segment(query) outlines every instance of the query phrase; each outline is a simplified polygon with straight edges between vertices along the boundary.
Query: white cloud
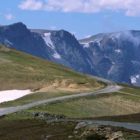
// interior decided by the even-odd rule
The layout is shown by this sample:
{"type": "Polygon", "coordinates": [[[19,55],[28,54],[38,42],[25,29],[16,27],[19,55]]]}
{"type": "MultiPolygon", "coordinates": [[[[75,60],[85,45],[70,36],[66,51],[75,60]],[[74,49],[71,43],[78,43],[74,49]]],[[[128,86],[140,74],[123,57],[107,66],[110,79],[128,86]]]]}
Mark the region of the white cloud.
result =
{"type": "Polygon", "coordinates": [[[70,12],[75,12],[88,13],[92,13],[99,12],[105,10],[120,11],[124,11],[127,16],[139,16],[140,14],[140,0],[103,0],[23,0],[19,7],[20,8],[24,10],[44,10],[53,11],[70,12]]]}
{"type": "Polygon", "coordinates": [[[25,10],[43,10],[45,5],[44,6],[45,2],[41,0],[25,0],[21,2],[19,6],[20,9],[25,10]]]}
{"type": "Polygon", "coordinates": [[[93,35],[87,35],[83,38],[89,38],[93,35]]]}
{"type": "Polygon", "coordinates": [[[6,14],[4,16],[6,20],[10,20],[14,19],[14,16],[10,13],[6,14]]]}

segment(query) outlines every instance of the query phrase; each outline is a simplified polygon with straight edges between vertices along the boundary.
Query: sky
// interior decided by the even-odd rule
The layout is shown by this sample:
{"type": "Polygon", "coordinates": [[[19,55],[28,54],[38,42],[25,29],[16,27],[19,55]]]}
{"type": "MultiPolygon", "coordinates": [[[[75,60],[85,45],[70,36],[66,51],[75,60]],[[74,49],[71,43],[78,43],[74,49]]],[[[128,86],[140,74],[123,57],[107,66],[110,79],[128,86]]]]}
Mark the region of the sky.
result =
{"type": "Polygon", "coordinates": [[[84,0],[1,0],[0,9],[0,25],[6,25],[11,24],[17,22],[22,22],[27,25],[28,28],[45,29],[57,30],[62,29],[67,30],[73,34],[79,39],[83,38],[100,33],[107,32],[114,32],[126,30],[140,30],[140,0],[84,0]]]}

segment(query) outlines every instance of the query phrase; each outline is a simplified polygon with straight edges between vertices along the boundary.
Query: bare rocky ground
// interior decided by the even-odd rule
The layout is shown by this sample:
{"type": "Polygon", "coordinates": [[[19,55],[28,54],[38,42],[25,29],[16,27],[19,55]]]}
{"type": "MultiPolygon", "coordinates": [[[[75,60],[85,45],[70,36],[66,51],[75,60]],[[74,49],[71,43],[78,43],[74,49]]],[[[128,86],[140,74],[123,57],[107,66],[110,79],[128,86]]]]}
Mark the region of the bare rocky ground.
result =
{"type": "MultiPolygon", "coordinates": [[[[140,140],[140,132],[136,131],[134,131],[126,129],[120,127],[116,127],[100,125],[92,123],[87,123],[89,122],[82,120],[81,121],[74,119],[76,120],[71,120],[66,117],[63,115],[58,115],[46,113],[41,112],[37,112],[31,115],[33,116],[33,117],[40,120],[46,120],[44,121],[50,125],[54,126],[60,124],[65,124],[65,126],[69,126],[69,124],[73,124],[73,128],[71,130],[70,134],[67,134],[67,139],[76,140],[140,140]]],[[[47,135],[45,138],[45,140],[54,140],[58,138],[60,136],[54,135],[47,135]]],[[[63,138],[61,139],[63,140],[63,138]]]]}
{"type": "Polygon", "coordinates": [[[87,121],[74,119],[76,120],[71,120],[67,118],[63,115],[59,115],[40,112],[31,113],[23,112],[18,112],[8,116],[4,116],[0,118],[0,140],[140,140],[140,132],[123,128],[121,127],[115,127],[95,124],[93,123],[87,123],[87,121]]]}
{"type": "Polygon", "coordinates": [[[124,136],[123,131],[119,131],[119,129],[117,130],[116,128],[116,130],[111,127],[107,126],[90,125],[87,125],[85,122],[81,122],[77,124],[75,128],[74,133],[75,134],[81,131],[80,130],[80,129],[84,128],[79,135],[80,136],[74,136],[77,137],[80,139],[80,138],[84,140],[95,140],[93,139],[102,140],[125,140],[124,136]]]}
{"type": "Polygon", "coordinates": [[[65,127],[70,125],[73,124],[74,126],[71,130],[67,135],[63,134],[51,135],[47,135],[45,138],[45,140],[59,140],[61,137],[61,140],[65,139],[70,140],[140,140],[140,133],[139,133],[135,131],[128,130],[126,129],[113,127],[109,126],[97,125],[90,125],[85,122],[78,122],[80,123],[72,122],[68,122],[60,121],[62,122],[57,122],[51,123],[49,124],[53,126],[58,125],[65,124],[65,127]]]}

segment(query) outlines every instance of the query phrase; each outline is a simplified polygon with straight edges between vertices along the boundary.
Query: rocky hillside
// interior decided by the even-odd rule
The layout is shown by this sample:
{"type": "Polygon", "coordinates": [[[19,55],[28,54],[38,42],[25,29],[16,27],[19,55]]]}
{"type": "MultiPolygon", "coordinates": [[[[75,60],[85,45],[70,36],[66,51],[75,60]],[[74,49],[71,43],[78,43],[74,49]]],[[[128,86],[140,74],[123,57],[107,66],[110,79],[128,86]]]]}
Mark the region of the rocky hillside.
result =
{"type": "Polygon", "coordinates": [[[92,62],[94,69],[97,73],[97,75],[118,82],[123,82],[130,83],[136,85],[140,85],[140,54],[139,56],[140,49],[140,31],[126,31],[122,32],[105,34],[99,34],[86,39],[80,40],[80,42],[83,46],[84,50],[86,51],[92,62]]]}

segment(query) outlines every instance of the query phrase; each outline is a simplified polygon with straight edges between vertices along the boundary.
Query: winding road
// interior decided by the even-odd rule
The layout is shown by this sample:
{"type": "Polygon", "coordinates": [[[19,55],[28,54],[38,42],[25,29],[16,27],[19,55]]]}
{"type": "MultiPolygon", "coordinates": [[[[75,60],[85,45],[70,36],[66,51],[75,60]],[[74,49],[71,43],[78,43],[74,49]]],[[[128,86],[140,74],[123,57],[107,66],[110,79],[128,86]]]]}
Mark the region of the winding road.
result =
{"type": "MultiPolygon", "coordinates": [[[[21,106],[11,107],[4,108],[0,108],[0,116],[8,115],[9,114],[24,110],[37,106],[43,104],[47,104],[63,101],[77,98],[89,96],[94,96],[102,94],[110,93],[119,91],[122,87],[117,85],[114,83],[107,80],[105,80],[101,78],[93,77],[96,78],[98,80],[105,82],[109,85],[103,89],[98,90],[98,91],[87,93],[82,93],[73,95],[69,95],[60,97],[57,97],[49,99],[39,101],[26,104],[21,106]]],[[[95,121],[91,120],[93,121],[86,121],[89,123],[103,125],[109,125],[113,126],[122,127],[129,129],[136,130],[136,131],[140,131],[140,124],[138,123],[127,123],[119,122],[103,121],[95,121]]]]}
{"type": "Polygon", "coordinates": [[[122,122],[117,122],[109,121],[95,120],[89,120],[91,119],[87,120],[75,120],[70,119],[66,120],[60,120],[60,122],[63,121],[67,122],[72,121],[76,121],[80,123],[77,125],[78,128],[87,126],[91,126],[94,125],[92,126],[99,125],[100,126],[101,125],[106,126],[121,127],[132,130],[137,131],[139,131],[140,133],[140,123],[136,123],[122,122]]]}
{"type": "Polygon", "coordinates": [[[120,86],[116,85],[109,85],[103,89],[98,90],[98,91],[87,93],[83,93],[71,95],[64,96],[58,97],[53,98],[39,101],[30,103],[20,106],[12,107],[0,108],[0,116],[6,115],[9,114],[20,111],[28,109],[42,104],[47,104],[54,103],[60,101],[68,100],[82,97],[91,96],[96,96],[96,95],[108,93],[115,92],[119,91],[121,88],[120,86]]]}

